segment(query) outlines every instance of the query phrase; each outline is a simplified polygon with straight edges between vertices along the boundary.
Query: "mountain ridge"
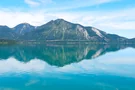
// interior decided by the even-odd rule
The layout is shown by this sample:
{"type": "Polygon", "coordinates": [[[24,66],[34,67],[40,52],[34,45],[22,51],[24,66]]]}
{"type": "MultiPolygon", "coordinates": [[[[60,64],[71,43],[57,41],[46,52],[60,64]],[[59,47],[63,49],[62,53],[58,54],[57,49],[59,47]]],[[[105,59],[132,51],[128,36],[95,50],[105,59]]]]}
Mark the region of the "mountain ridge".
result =
{"type": "Polygon", "coordinates": [[[106,42],[110,43],[111,42],[115,42],[120,43],[118,42],[123,42],[127,43],[131,41],[132,42],[134,42],[134,39],[130,39],[114,34],[110,34],[98,29],[94,27],[88,26],[84,26],[79,24],[75,24],[64,20],[65,19],[55,19],[57,20],[52,20],[47,23],[40,26],[34,26],[27,23],[23,23],[19,24],[12,28],[10,28],[7,26],[0,26],[0,33],[6,36],[0,36],[0,39],[4,39],[21,40],[36,40],[34,41],[42,40],[46,41],[48,40],[67,41],[83,41],[106,42]]]}

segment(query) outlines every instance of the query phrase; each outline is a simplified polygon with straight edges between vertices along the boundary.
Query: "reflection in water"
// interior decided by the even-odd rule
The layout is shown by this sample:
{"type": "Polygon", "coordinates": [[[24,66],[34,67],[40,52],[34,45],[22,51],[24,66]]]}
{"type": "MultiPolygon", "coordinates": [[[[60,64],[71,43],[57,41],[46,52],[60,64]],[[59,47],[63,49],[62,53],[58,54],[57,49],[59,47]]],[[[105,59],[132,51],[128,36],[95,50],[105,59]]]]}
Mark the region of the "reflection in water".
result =
{"type": "Polygon", "coordinates": [[[81,46],[52,46],[36,45],[22,46],[24,45],[10,46],[1,46],[0,49],[0,58],[3,59],[7,59],[11,57],[13,57],[18,60],[24,62],[29,62],[31,60],[36,58],[44,61],[51,65],[57,66],[61,67],[65,65],[77,62],[80,62],[82,60],[87,59],[91,60],[90,59],[96,58],[108,52],[112,52],[117,51],[121,49],[123,49],[127,47],[126,45],[100,45],[96,44],[98,45],[81,46]]]}
{"type": "Polygon", "coordinates": [[[0,59],[1,57],[0,64],[0,90],[46,90],[70,90],[68,89],[87,90],[135,90],[135,72],[132,71],[135,69],[135,59],[134,61],[135,56],[133,54],[135,51],[133,48],[126,48],[129,46],[123,45],[103,45],[75,46],[55,46],[33,45],[25,46],[23,45],[19,45],[15,46],[1,46],[0,49],[0,59]],[[116,53],[107,53],[109,52],[114,52],[116,53]]]}
{"type": "Polygon", "coordinates": [[[132,53],[135,53],[135,51],[132,49],[126,49],[123,51],[117,52],[117,55],[120,55],[118,56],[116,56],[110,53],[105,56],[100,57],[96,59],[88,60],[90,59],[83,59],[83,61],[76,63],[74,63],[68,64],[62,67],[54,66],[52,66],[44,61],[39,59],[33,59],[28,62],[25,63],[16,59],[11,57],[11,58],[5,60],[1,60],[0,63],[0,73],[1,75],[7,73],[11,72],[16,73],[27,73],[31,74],[36,73],[34,74],[44,73],[45,75],[43,76],[47,76],[48,74],[49,73],[52,74],[52,73],[59,74],[63,74],[61,73],[68,74],[66,73],[77,74],[106,74],[104,73],[120,75],[130,77],[134,77],[135,79],[135,73],[131,71],[134,69],[135,69],[135,63],[134,56],[128,56],[128,54],[125,58],[123,55],[124,53],[122,55],[122,57],[120,53],[123,52],[125,52],[126,53],[132,51],[132,53]],[[110,57],[111,55],[111,59],[110,57]]]}

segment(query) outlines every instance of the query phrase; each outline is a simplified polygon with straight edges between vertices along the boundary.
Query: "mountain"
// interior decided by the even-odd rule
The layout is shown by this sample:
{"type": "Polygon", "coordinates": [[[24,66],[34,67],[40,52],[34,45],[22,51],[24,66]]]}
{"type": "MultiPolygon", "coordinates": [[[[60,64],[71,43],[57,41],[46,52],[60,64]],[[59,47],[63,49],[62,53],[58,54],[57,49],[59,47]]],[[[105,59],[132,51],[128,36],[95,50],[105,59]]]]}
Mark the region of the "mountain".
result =
{"type": "Polygon", "coordinates": [[[66,41],[88,41],[105,42],[120,42],[127,41],[127,38],[121,37],[117,35],[109,34],[106,33],[100,30],[93,27],[86,27],[79,24],[74,24],[69,22],[62,19],[56,19],[58,20],[53,20],[49,22],[48,23],[41,26],[37,27],[35,31],[22,35],[20,39],[35,40],[49,40],[66,41]]]}
{"type": "Polygon", "coordinates": [[[123,43],[134,42],[134,38],[133,40],[126,39],[128,38],[123,37],[113,34],[109,34],[96,28],[92,27],[86,27],[79,24],[76,24],[66,21],[62,19],[58,19],[56,20],[52,20],[49,22],[43,25],[36,27],[31,25],[27,23],[24,23],[20,24],[13,28],[9,28],[5,26],[1,27],[0,29],[2,36],[0,36],[0,39],[13,39],[13,38],[17,40],[25,40],[25,41],[29,40],[40,41],[86,41],[99,42],[116,43],[123,43]]]}
{"type": "Polygon", "coordinates": [[[30,32],[35,30],[35,27],[27,23],[22,23],[18,25],[13,28],[14,32],[15,32],[20,35],[24,35],[25,33],[30,32]]]}
{"type": "Polygon", "coordinates": [[[135,38],[133,38],[129,40],[129,43],[135,44],[135,38]]]}
{"type": "Polygon", "coordinates": [[[11,40],[16,39],[17,34],[15,34],[13,30],[10,30],[12,29],[6,26],[0,26],[0,39],[9,39],[9,40],[13,39],[11,40]]]}
{"type": "Polygon", "coordinates": [[[104,35],[105,33],[104,32],[100,32],[98,29],[90,27],[85,27],[81,25],[77,24],[74,24],[66,21],[62,19],[59,19],[55,20],[53,22],[53,20],[49,22],[48,23],[38,27],[37,28],[35,31],[25,34],[22,37],[22,39],[26,38],[31,40],[35,39],[33,40],[37,39],[35,40],[63,40],[61,41],[73,40],[82,41],[80,40],[91,41],[105,41],[107,40],[105,36],[104,35]],[[34,38],[33,36],[34,34],[34,38]]]}

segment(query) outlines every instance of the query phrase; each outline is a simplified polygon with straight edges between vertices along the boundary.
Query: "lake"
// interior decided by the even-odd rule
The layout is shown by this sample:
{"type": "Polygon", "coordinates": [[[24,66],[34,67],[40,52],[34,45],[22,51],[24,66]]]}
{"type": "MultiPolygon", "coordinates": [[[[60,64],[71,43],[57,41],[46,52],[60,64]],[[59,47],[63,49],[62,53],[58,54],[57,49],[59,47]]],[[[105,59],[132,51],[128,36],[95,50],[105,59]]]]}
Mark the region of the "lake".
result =
{"type": "Polygon", "coordinates": [[[0,90],[135,90],[135,46],[133,45],[107,45],[98,44],[94,45],[4,45],[6,46],[1,45],[0,48],[0,90]]]}

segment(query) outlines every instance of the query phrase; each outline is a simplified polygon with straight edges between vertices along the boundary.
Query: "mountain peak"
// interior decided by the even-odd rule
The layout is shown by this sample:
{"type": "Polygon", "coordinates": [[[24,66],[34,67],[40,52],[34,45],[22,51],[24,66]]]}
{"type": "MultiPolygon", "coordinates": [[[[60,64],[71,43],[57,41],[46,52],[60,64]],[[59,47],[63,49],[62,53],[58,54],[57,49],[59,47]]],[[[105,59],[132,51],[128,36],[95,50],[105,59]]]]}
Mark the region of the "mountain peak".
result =
{"type": "Polygon", "coordinates": [[[20,23],[20,24],[15,27],[20,26],[33,26],[28,23],[20,23]]]}
{"type": "Polygon", "coordinates": [[[67,21],[65,20],[60,18],[55,20],[53,21],[67,21]]]}
{"type": "Polygon", "coordinates": [[[35,29],[36,28],[28,23],[22,23],[14,27],[15,32],[19,34],[23,34],[27,32],[29,32],[35,29]]]}
{"type": "Polygon", "coordinates": [[[60,23],[58,24],[63,23],[71,23],[63,19],[57,19],[53,21],[56,23],[60,23]]]}
{"type": "Polygon", "coordinates": [[[43,25],[42,24],[42,28],[48,26],[52,26],[50,27],[55,26],[57,27],[58,25],[59,27],[63,26],[67,26],[72,25],[72,23],[67,21],[63,19],[55,19],[57,20],[52,20],[47,23],[43,25]]]}

